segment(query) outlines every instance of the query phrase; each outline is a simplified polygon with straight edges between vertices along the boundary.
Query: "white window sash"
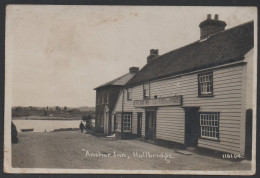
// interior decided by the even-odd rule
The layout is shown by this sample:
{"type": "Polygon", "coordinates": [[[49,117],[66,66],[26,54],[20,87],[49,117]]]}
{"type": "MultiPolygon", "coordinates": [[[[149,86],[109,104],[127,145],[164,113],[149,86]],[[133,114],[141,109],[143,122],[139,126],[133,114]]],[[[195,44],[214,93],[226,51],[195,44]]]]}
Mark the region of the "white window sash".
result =
{"type": "Polygon", "coordinates": [[[219,136],[216,135],[220,134],[216,131],[219,130],[219,121],[218,114],[200,114],[200,121],[201,133],[201,137],[213,139],[219,139],[219,136]]]}
{"type": "Polygon", "coordinates": [[[131,114],[124,114],[123,121],[123,132],[131,132],[131,114]]]}

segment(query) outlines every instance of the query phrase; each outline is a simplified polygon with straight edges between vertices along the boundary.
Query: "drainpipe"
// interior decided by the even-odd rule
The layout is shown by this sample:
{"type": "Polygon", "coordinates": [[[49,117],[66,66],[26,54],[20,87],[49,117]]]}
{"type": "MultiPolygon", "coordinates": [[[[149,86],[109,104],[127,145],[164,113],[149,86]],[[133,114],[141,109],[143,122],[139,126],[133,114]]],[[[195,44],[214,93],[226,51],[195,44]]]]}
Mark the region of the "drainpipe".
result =
{"type": "Polygon", "coordinates": [[[123,94],[122,99],[122,107],[121,120],[121,140],[123,137],[123,116],[124,108],[123,110],[124,106],[124,92],[125,94],[124,90],[124,88],[122,94],[123,94]]]}

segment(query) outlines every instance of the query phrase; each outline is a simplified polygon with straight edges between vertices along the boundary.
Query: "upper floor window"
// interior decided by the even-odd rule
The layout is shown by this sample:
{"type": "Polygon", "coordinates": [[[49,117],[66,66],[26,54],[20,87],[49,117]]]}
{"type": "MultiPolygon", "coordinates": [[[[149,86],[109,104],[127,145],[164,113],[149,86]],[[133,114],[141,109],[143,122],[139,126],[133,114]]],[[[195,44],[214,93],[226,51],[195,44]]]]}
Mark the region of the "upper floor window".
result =
{"type": "Polygon", "coordinates": [[[102,93],[102,104],[105,104],[106,96],[106,92],[104,90],[102,93]]]}
{"type": "Polygon", "coordinates": [[[127,99],[128,101],[132,100],[132,90],[133,89],[129,88],[127,90],[127,99]]]}
{"type": "Polygon", "coordinates": [[[150,87],[149,82],[148,84],[144,84],[143,87],[143,97],[145,98],[149,98],[150,96],[150,87]]]}
{"type": "Polygon", "coordinates": [[[198,75],[199,84],[198,88],[199,92],[199,96],[212,96],[213,94],[213,73],[209,73],[205,74],[202,74],[198,75]]]}
{"type": "Polygon", "coordinates": [[[214,139],[219,139],[219,113],[200,113],[200,121],[201,133],[201,137],[209,138],[214,139]]]}
{"type": "Polygon", "coordinates": [[[97,94],[97,103],[98,105],[102,103],[102,95],[101,91],[98,91],[97,94]]]}
{"type": "Polygon", "coordinates": [[[109,102],[109,92],[106,92],[106,99],[105,103],[108,104],[109,102]]]}
{"type": "Polygon", "coordinates": [[[133,115],[129,114],[124,114],[123,117],[123,131],[126,132],[131,132],[131,116],[133,115]]]}

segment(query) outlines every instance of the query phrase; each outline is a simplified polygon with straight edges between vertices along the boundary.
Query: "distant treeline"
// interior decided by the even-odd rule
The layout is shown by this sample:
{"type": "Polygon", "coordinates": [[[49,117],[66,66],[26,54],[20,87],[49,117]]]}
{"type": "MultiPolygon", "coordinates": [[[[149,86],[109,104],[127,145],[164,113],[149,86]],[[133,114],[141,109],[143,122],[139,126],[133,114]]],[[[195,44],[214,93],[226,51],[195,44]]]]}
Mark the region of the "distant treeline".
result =
{"type": "Polygon", "coordinates": [[[95,116],[95,111],[81,111],[80,109],[74,108],[69,108],[65,106],[63,107],[55,106],[57,107],[32,107],[34,106],[24,107],[19,106],[17,107],[12,107],[12,117],[25,117],[34,115],[41,116],[61,117],[76,116],[81,117],[87,115],[91,115],[93,119],[95,116]]]}

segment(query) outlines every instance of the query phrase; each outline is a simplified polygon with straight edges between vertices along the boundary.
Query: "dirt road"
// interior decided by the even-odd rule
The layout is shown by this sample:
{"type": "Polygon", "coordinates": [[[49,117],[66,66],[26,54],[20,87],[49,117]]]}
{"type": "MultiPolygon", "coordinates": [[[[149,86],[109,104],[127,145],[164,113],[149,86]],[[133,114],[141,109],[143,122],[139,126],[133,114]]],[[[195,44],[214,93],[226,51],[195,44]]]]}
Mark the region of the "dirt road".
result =
{"type": "Polygon", "coordinates": [[[130,170],[134,169],[157,170],[198,170],[203,168],[205,170],[246,170],[250,169],[250,162],[233,162],[229,160],[215,158],[179,150],[166,148],[136,140],[116,140],[112,138],[96,137],[89,134],[83,134],[78,131],[65,132],[28,133],[19,133],[19,142],[12,145],[12,161],[13,167],[26,168],[63,168],[106,169],[126,169],[130,170]]]}

